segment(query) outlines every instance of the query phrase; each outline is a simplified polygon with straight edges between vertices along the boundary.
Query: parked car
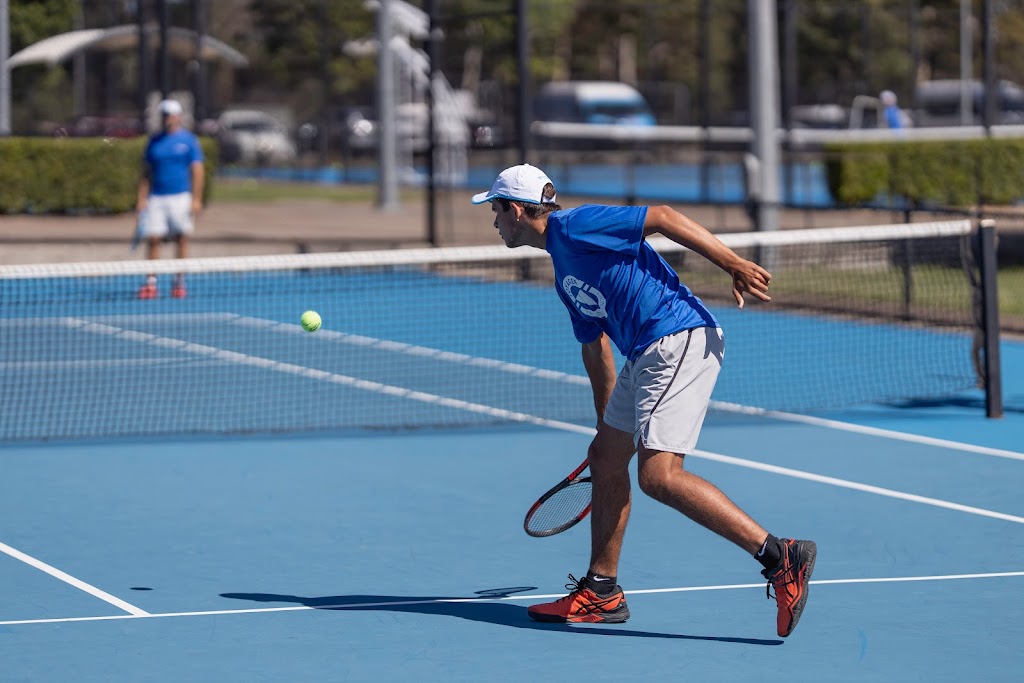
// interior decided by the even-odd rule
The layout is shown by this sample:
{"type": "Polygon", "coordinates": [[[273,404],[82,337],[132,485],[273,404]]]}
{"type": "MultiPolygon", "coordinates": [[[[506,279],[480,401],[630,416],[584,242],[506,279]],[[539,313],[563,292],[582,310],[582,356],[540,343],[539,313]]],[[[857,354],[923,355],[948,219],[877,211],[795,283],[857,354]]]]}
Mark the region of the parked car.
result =
{"type": "Polygon", "coordinates": [[[288,163],[296,159],[297,153],[296,146],[287,129],[280,121],[264,111],[251,109],[237,109],[224,112],[218,119],[218,141],[220,145],[222,161],[226,163],[254,163],[258,164],[279,163],[288,163]]]}

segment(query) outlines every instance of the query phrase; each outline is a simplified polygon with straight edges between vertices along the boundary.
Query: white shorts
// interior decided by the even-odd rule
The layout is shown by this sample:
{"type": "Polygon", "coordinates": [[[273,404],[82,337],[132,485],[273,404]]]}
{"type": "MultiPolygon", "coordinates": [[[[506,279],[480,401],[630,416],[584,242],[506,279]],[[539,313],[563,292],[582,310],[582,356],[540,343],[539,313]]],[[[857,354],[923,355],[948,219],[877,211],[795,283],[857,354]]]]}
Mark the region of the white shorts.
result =
{"type": "Polygon", "coordinates": [[[604,413],[604,422],[614,428],[634,435],[634,445],[684,455],[695,448],[724,356],[724,339],[720,328],[700,327],[666,336],[653,343],[635,360],[626,362],[619,374],[604,413]]]}
{"type": "Polygon", "coordinates": [[[144,230],[140,236],[144,238],[155,238],[159,239],[191,234],[194,229],[192,210],[192,194],[187,192],[171,195],[151,195],[148,199],[144,224],[144,230]]]}

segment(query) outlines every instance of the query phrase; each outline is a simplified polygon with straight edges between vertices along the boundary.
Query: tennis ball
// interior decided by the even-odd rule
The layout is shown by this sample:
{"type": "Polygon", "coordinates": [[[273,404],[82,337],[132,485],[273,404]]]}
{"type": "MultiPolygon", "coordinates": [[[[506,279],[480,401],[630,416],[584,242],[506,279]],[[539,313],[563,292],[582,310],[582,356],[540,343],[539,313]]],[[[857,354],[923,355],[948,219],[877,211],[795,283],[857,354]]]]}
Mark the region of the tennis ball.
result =
{"type": "Polygon", "coordinates": [[[319,329],[321,325],[321,317],[316,311],[308,310],[301,315],[300,321],[303,328],[304,329],[309,332],[313,332],[319,329]]]}

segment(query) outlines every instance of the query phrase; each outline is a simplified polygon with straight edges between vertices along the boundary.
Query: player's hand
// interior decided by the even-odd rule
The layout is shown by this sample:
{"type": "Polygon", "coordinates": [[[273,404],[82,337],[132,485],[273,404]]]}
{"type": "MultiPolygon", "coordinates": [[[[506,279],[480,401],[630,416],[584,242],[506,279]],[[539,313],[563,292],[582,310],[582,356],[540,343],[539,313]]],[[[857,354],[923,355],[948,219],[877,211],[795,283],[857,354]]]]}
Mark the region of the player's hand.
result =
{"type": "Polygon", "coordinates": [[[149,202],[145,199],[141,199],[137,201],[136,208],[136,213],[141,213],[146,210],[149,202]]]}
{"type": "Polygon", "coordinates": [[[197,197],[192,199],[192,205],[191,209],[193,216],[198,216],[203,208],[202,199],[197,197]]]}
{"type": "Polygon", "coordinates": [[[771,301],[771,297],[767,293],[771,278],[771,274],[759,265],[749,261],[743,261],[732,270],[733,284],[733,294],[739,308],[743,309],[744,303],[743,293],[748,293],[762,301],[771,301]]]}

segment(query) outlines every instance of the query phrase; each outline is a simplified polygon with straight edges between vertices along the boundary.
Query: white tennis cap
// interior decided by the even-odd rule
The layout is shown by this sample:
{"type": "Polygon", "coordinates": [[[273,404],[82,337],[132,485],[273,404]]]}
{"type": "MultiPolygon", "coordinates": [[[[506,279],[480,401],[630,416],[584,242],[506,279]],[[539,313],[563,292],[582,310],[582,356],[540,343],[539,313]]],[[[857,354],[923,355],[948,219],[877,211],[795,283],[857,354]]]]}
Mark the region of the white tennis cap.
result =
{"type": "Polygon", "coordinates": [[[183,111],[181,104],[175,100],[168,99],[160,102],[159,107],[160,113],[166,115],[181,115],[183,111]]]}
{"type": "Polygon", "coordinates": [[[542,171],[528,163],[507,168],[499,174],[489,191],[476,194],[472,197],[472,204],[481,204],[498,198],[534,204],[549,203],[555,203],[556,197],[544,198],[543,193],[544,187],[553,181],[542,171]]]}

